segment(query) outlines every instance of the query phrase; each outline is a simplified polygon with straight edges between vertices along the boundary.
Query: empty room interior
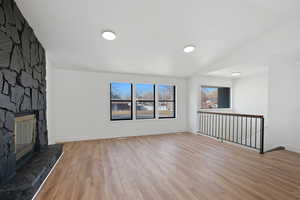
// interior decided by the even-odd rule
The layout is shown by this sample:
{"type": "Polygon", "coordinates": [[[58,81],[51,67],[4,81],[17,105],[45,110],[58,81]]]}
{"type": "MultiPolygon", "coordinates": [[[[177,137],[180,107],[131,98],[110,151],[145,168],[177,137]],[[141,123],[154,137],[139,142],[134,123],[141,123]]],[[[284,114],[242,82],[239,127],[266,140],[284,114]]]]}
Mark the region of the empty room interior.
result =
{"type": "Polygon", "coordinates": [[[189,0],[185,1],[163,0],[0,0],[0,200],[300,200],[300,10],[300,0],[189,0]]]}

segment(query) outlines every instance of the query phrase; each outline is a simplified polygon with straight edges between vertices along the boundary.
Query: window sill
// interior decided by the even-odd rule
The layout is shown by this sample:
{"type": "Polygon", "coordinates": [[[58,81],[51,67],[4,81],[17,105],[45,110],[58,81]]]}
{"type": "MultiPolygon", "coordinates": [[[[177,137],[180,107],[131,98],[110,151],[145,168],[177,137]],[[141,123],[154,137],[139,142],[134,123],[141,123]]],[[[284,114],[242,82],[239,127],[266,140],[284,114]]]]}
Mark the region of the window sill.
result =
{"type": "Polygon", "coordinates": [[[121,123],[124,122],[129,123],[140,122],[155,121],[170,120],[175,120],[179,119],[177,117],[173,118],[175,117],[172,117],[168,118],[161,118],[145,119],[140,119],[124,120],[110,120],[111,123],[119,123],[117,122],[121,123]]]}

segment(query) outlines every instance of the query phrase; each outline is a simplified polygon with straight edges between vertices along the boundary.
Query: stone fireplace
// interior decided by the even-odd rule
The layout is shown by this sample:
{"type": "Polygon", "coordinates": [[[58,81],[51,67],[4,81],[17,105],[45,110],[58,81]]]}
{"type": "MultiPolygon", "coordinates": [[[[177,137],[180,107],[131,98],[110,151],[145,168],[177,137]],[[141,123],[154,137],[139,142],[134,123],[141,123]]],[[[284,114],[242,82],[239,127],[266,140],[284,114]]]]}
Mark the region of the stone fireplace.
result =
{"type": "Polygon", "coordinates": [[[0,183],[4,182],[16,174],[17,160],[21,154],[16,155],[16,149],[20,148],[19,144],[16,144],[16,138],[19,143],[19,136],[15,137],[15,133],[20,128],[17,123],[17,130],[15,125],[18,120],[19,113],[23,113],[35,114],[36,126],[36,133],[37,143],[41,148],[48,146],[47,135],[46,106],[46,62],[44,49],[31,28],[13,0],[2,0],[0,3],[0,183]]]}
{"type": "Polygon", "coordinates": [[[14,0],[0,0],[0,198],[9,200],[12,199],[31,199],[62,153],[62,145],[48,145],[48,137],[46,113],[46,65],[45,50],[35,35],[34,32],[18,8],[14,0]]]}
{"type": "Polygon", "coordinates": [[[43,47],[36,37],[33,31],[13,0],[0,0],[0,199],[4,199],[8,200],[13,199],[31,199],[51,170],[62,153],[62,145],[48,145],[48,137],[46,111],[46,64],[45,51],[43,47]]]}

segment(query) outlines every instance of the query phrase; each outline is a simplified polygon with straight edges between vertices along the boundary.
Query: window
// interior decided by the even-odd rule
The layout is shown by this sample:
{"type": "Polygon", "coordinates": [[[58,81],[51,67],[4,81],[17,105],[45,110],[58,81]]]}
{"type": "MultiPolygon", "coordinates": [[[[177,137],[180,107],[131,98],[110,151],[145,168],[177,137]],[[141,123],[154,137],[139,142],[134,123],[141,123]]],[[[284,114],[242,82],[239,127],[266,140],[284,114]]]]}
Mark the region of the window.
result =
{"type": "Polygon", "coordinates": [[[175,118],[175,86],[163,85],[159,85],[158,87],[159,105],[159,118],[175,118]]]}
{"type": "Polygon", "coordinates": [[[132,120],[132,84],[128,83],[111,83],[110,88],[110,94],[111,94],[110,98],[111,116],[111,120],[132,120]]]}
{"type": "Polygon", "coordinates": [[[154,119],[155,117],[155,85],[151,84],[136,84],[136,119],[154,119]]]}
{"type": "Polygon", "coordinates": [[[231,93],[230,88],[226,87],[216,87],[202,86],[201,89],[201,108],[204,109],[209,109],[226,108],[230,108],[230,95],[231,97],[230,91],[231,93]]]}

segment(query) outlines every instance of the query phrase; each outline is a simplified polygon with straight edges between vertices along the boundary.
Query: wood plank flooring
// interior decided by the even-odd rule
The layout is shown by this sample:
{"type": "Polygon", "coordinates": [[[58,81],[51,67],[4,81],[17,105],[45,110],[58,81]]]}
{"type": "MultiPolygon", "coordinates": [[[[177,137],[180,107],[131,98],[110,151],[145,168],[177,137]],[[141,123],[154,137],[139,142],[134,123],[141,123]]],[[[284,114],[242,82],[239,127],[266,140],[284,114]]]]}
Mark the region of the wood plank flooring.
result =
{"type": "Polygon", "coordinates": [[[206,137],[185,133],[154,136],[133,137],[128,139],[112,139],[66,143],[64,147],[64,155],[47,181],[36,199],[41,200],[241,200],[295,200],[300,199],[300,154],[284,151],[278,151],[261,155],[257,152],[217,141],[206,137]]]}

